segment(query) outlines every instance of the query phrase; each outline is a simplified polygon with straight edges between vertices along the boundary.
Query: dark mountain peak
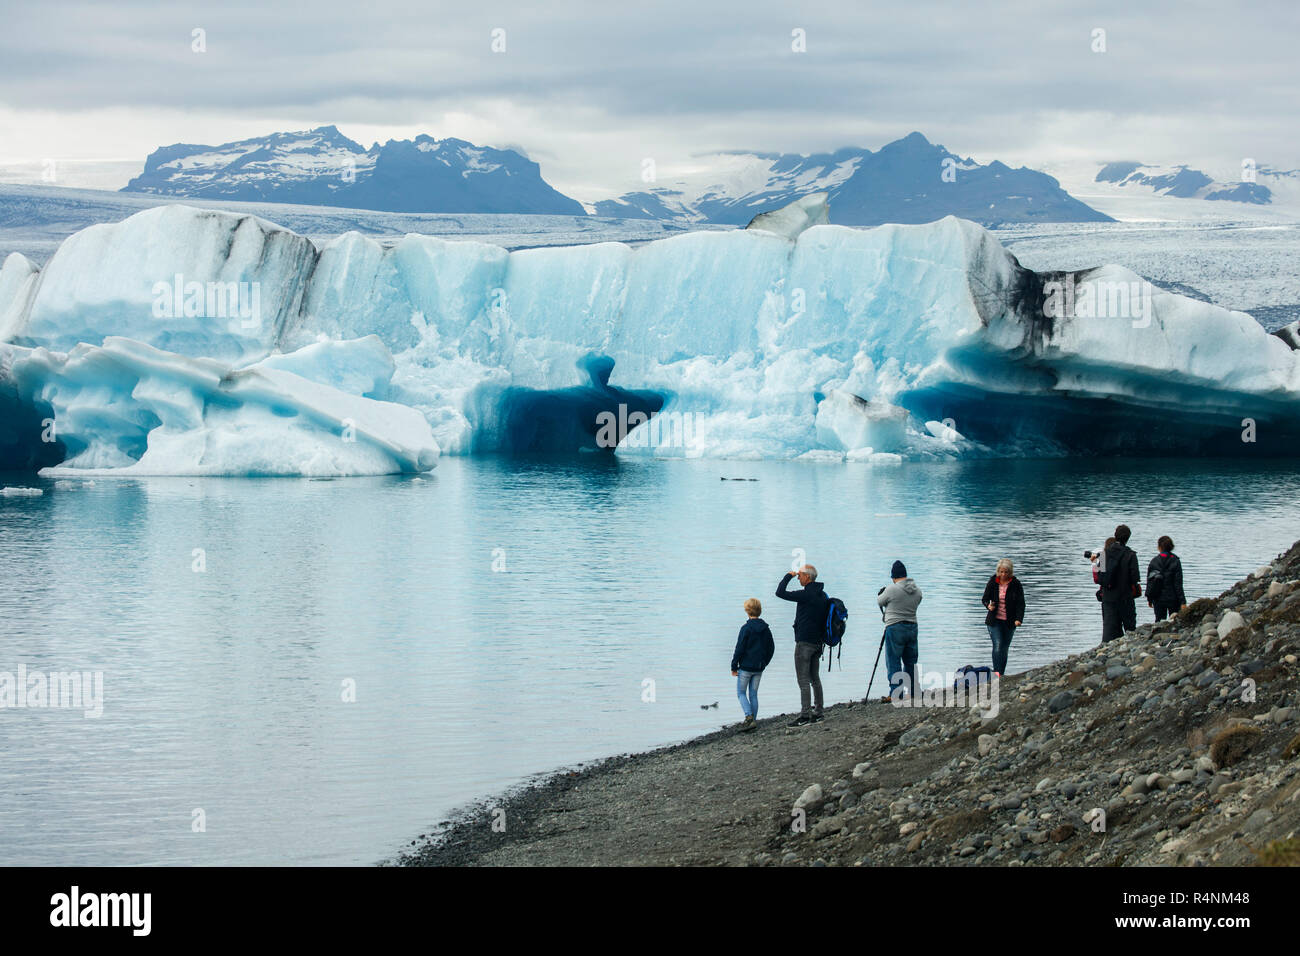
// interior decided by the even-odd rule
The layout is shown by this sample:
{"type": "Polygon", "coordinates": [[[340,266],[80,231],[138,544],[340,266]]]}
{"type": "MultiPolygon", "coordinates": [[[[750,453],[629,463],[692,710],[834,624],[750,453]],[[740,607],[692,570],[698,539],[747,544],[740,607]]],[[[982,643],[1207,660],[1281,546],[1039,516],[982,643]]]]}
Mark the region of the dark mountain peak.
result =
{"type": "Polygon", "coordinates": [[[927,138],[918,132],[912,132],[906,136],[888,143],[880,148],[876,155],[930,155],[937,152],[947,154],[948,152],[943,146],[931,143],[927,138]]]}
{"type": "MultiPolygon", "coordinates": [[[[335,125],[328,125],[315,128],[307,132],[317,136],[323,143],[343,147],[355,152],[365,152],[365,147],[341,133],[335,125]]],[[[293,135],[304,135],[302,134],[289,134],[293,135]]]]}
{"type": "Polygon", "coordinates": [[[559,193],[542,179],[539,165],[514,151],[480,146],[458,138],[438,139],[422,132],[411,139],[376,143],[367,150],[341,133],[333,124],[295,132],[283,132],[218,146],[180,144],[156,150],[147,161],[144,173],[132,180],[123,191],[184,197],[342,206],[397,212],[427,212],[586,215],[583,205],[559,193]]]}
{"type": "Polygon", "coordinates": [[[1108,163],[1102,167],[1095,178],[1094,182],[1120,182],[1145,164],[1135,161],[1118,161],[1108,163]]]}

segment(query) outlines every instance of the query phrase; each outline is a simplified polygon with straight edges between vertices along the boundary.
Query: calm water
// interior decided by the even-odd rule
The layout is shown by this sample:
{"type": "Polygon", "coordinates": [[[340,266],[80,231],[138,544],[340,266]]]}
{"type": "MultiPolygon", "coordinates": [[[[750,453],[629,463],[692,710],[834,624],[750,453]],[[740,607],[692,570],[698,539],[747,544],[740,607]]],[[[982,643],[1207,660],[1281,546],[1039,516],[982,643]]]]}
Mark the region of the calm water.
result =
{"type": "Polygon", "coordinates": [[[727,667],[746,596],[760,597],[779,649],[760,689],[761,716],[798,708],[789,630],[794,607],[771,596],[795,549],[803,549],[851,613],[843,666],[824,678],[830,702],[862,697],[882,630],[873,597],[898,557],[922,586],[921,663],[936,670],[989,661],[979,595],[999,556],[1011,556],[1027,590],[1028,612],[1010,653],[1013,672],[1093,646],[1101,626],[1082,550],[1097,547],[1120,519],[1129,522],[1144,567],[1158,534],[1172,534],[1185,563],[1188,598],[1217,592],[1300,538],[1300,466],[1211,462],[986,462],[881,468],[793,463],[445,459],[431,477],[321,481],[189,479],[42,482],[42,498],[0,497],[0,672],[102,670],[105,708],[99,720],[68,709],[0,709],[0,862],[10,864],[366,864],[388,857],[459,805],[556,766],[675,741],[736,721],[740,713],[727,667]],[[654,703],[641,699],[646,679],[654,681],[654,703]],[[207,830],[192,832],[200,808],[207,830]]]}

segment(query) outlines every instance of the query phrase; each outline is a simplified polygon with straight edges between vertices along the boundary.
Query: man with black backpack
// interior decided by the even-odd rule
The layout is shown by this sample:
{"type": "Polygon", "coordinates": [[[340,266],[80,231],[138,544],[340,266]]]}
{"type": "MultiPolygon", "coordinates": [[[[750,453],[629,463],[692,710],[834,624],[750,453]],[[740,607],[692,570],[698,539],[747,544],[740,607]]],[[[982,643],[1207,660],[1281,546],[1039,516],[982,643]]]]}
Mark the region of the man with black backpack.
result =
{"type": "Polygon", "coordinates": [[[1127,525],[1116,526],[1113,540],[1102,554],[1098,567],[1099,590],[1098,597],[1102,606],[1103,631],[1102,638],[1103,643],[1111,641],[1136,628],[1136,598],[1142,595],[1137,554],[1126,545],[1132,533],[1127,525]]]}
{"type": "Polygon", "coordinates": [[[824,584],[816,580],[817,572],[812,565],[804,565],[797,574],[802,589],[791,593],[786,589],[795,574],[787,571],[776,590],[777,597],[797,604],[793,627],[795,634],[795,669],[801,697],[801,713],[789,726],[802,726],[823,720],[823,692],[818,665],[826,638],[830,601],[825,593],[824,584]]]}

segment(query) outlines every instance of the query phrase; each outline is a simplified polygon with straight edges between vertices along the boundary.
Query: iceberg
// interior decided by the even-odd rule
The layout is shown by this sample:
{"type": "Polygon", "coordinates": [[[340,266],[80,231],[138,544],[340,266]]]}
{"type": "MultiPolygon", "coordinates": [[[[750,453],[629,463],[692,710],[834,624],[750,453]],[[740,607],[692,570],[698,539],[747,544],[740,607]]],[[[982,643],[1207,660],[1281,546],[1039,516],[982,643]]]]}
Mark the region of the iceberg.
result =
{"type": "Polygon", "coordinates": [[[305,376],[314,373],[329,378],[329,364],[344,350],[356,356],[352,368],[364,367],[374,356],[371,342],[333,343],[328,348],[235,368],[216,359],[183,357],[131,339],[109,336],[98,346],[81,343],[67,353],[7,346],[9,374],[20,391],[52,409],[54,427],[69,457],[43,473],[66,476],[102,474],[131,475],[341,476],[427,471],[435,465],[438,451],[427,422],[415,409],[355,395],[305,376]]]}
{"type": "Polygon", "coordinates": [[[115,224],[95,224],[65,239],[41,273],[23,319],[6,340],[64,351],[82,343],[98,346],[109,335],[133,339],[182,355],[232,360],[263,355],[276,345],[289,318],[296,318],[317,254],[311,241],[258,218],[175,205],[150,208],[115,224]]]}
{"type": "Polygon", "coordinates": [[[60,451],[0,444],[5,459],[56,457],[59,469],[163,473],[352,474],[424,470],[437,455],[501,451],[613,451],[620,455],[893,462],[910,459],[1093,453],[1291,454],[1300,400],[1300,335],[1270,335],[1250,316],[1161,290],[1119,265],[1063,273],[1026,270],[987,230],[961,219],[860,229],[829,225],[824,195],[755,218],[746,230],[686,233],[633,248],[619,243],[516,250],[415,234],[384,244],[351,231],[322,246],[258,218],[173,205],[87,229],[65,241],[43,272],[11,255],[0,274],[0,400],[25,422],[54,420],[60,451]]]}

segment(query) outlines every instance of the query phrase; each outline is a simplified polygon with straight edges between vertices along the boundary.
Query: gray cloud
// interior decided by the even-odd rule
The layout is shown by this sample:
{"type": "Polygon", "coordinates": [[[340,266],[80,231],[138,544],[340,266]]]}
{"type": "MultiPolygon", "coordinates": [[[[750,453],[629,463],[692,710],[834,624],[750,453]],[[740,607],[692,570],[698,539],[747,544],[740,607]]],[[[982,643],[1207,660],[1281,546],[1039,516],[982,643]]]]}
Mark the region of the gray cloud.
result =
{"type": "MultiPolygon", "coordinates": [[[[368,129],[430,127],[440,135],[466,129],[525,146],[557,185],[608,184],[615,168],[630,171],[647,149],[675,159],[714,148],[821,151],[844,145],[877,145],[916,128],[962,155],[1056,158],[1094,149],[1098,157],[1229,164],[1240,155],[1260,155],[1282,166],[1300,160],[1295,137],[1300,100],[1294,49],[1300,13],[1290,0],[1263,0],[1236,14],[1210,3],[1079,4],[1062,2],[973,4],[740,3],[597,4],[581,2],[449,4],[407,2],[270,4],[70,3],[56,1],[12,7],[0,43],[0,101],[19,119],[27,112],[64,113],[82,138],[110,137],[93,127],[95,111],[116,116],[112,139],[144,154],[159,144],[158,117],[182,139],[212,141],[328,122],[368,129]],[[489,36],[496,26],[506,30],[506,53],[492,53],[489,36]],[[206,30],[207,53],[191,52],[191,29],[206,30]],[[807,32],[807,53],[791,52],[791,29],[807,32]],[[1106,53],[1091,50],[1093,28],[1106,30],[1106,53]]],[[[66,153],[75,147],[58,141],[43,150],[17,120],[6,132],[28,152],[66,153]]]]}

